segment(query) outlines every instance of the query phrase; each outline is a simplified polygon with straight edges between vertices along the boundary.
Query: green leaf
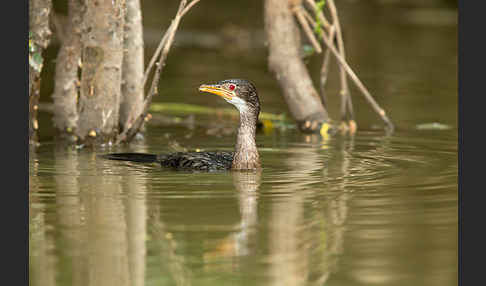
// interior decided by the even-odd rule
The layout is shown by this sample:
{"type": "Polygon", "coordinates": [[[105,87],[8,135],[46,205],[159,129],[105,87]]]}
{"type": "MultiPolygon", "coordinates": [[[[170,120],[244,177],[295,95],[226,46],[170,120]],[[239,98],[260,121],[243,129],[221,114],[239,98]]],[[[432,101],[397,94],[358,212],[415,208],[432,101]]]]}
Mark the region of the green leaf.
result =
{"type": "Polygon", "coordinates": [[[319,16],[318,18],[319,13],[321,13],[322,12],[325,5],[325,0],[322,0],[316,3],[316,17],[315,22],[316,20],[316,25],[314,29],[314,33],[318,36],[319,39],[322,39],[321,30],[322,32],[322,24],[320,18],[319,16]]]}
{"type": "Polygon", "coordinates": [[[41,72],[43,64],[43,60],[42,56],[40,52],[36,52],[38,53],[33,53],[31,56],[29,53],[29,62],[30,66],[36,70],[37,72],[41,72]]]}

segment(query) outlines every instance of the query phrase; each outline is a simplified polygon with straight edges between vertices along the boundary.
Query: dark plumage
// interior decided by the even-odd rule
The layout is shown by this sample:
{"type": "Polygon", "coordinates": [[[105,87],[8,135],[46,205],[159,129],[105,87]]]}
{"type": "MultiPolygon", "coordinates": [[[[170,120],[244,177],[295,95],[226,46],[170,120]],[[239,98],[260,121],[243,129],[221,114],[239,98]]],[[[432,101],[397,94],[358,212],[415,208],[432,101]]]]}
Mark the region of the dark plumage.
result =
{"type": "Polygon", "coordinates": [[[233,160],[234,152],[220,152],[217,151],[213,152],[180,152],[163,155],[159,155],[158,159],[162,166],[177,169],[185,169],[204,170],[208,171],[221,170],[226,170],[230,169],[233,160]]]}
{"type": "Polygon", "coordinates": [[[255,86],[247,80],[239,79],[222,80],[216,84],[206,85],[201,85],[199,89],[200,91],[212,93],[220,96],[228,102],[235,106],[240,111],[240,121],[235,149],[235,152],[223,152],[219,151],[207,152],[179,152],[159,155],[140,153],[117,153],[102,155],[106,159],[148,163],[158,162],[161,166],[179,170],[197,170],[206,171],[227,170],[231,169],[236,170],[243,170],[256,169],[261,167],[258,153],[255,141],[255,134],[258,117],[260,110],[260,103],[255,86]]]}
{"type": "Polygon", "coordinates": [[[165,167],[180,170],[200,170],[205,171],[228,170],[230,169],[233,161],[234,152],[208,151],[210,152],[178,152],[172,153],[155,155],[157,154],[137,153],[115,153],[103,155],[101,157],[112,160],[128,161],[142,163],[160,163],[162,167],[165,167]]]}

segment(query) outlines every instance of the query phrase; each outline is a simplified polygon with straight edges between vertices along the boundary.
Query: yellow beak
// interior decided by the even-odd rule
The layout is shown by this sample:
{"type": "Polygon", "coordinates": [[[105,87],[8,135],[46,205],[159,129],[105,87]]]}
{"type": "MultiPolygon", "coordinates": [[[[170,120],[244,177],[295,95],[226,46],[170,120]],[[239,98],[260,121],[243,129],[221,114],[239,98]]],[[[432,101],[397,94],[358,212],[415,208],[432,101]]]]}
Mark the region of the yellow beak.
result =
{"type": "Polygon", "coordinates": [[[233,93],[225,89],[218,85],[208,85],[204,84],[199,87],[199,91],[204,92],[215,94],[226,99],[231,100],[233,97],[233,93]]]}

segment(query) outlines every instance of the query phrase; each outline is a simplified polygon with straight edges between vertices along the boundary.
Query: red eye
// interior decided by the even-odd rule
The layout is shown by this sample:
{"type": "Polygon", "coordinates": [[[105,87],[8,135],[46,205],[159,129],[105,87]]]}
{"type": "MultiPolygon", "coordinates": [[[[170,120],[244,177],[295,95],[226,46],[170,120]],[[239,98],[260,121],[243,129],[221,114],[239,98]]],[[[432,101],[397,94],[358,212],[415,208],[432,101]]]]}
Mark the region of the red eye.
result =
{"type": "Polygon", "coordinates": [[[236,86],[232,84],[230,86],[229,84],[229,88],[232,92],[234,90],[236,86]]]}

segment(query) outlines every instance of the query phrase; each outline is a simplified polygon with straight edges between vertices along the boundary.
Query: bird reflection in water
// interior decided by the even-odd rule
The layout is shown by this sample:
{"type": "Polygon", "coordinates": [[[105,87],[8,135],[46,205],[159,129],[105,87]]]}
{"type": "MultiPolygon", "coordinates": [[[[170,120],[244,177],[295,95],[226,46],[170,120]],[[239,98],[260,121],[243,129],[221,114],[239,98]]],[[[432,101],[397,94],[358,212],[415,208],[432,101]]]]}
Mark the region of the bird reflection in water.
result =
{"type": "MultiPolygon", "coordinates": [[[[258,219],[258,189],[260,188],[262,169],[248,171],[236,171],[231,173],[233,180],[233,184],[237,193],[240,214],[241,218],[239,224],[235,227],[237,231],[228,236],[219,242],[213,251],[204,253],[204,260],[208,263],[206,269],[210,270],[211,261],[220,257],[226,257],[239,258],[252,255],[255,250],[258,219]]],[[[232,268],[238,267],[238,263],[235,259],[232,268]]]]}

